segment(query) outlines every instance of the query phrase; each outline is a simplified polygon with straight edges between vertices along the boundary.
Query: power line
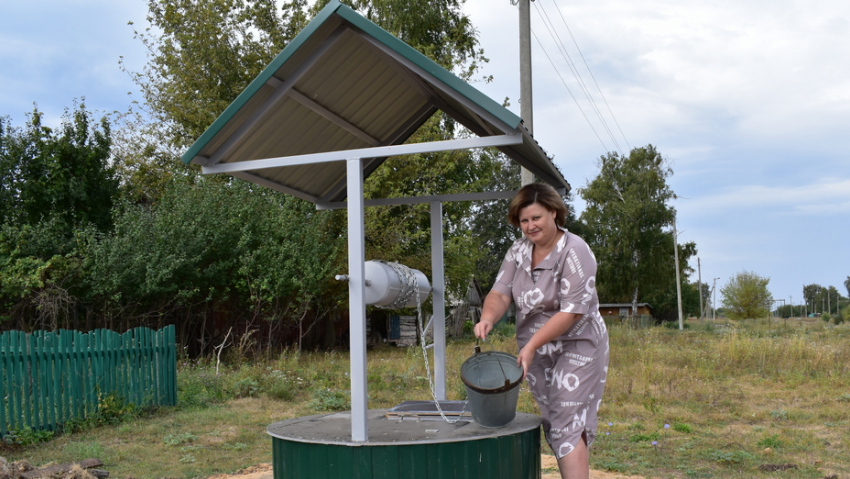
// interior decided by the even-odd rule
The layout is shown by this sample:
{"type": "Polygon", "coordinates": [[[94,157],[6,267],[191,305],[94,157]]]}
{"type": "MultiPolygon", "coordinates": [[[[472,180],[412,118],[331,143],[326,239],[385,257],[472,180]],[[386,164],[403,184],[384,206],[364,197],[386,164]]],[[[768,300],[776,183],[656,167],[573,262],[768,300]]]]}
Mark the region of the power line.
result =
{"type": "Polygon", "coordinates": [[[574,63],[549,16],[541,2],[537,2],[535,6],[547,30],[554,41],[558,49],[571,71],[582,92],[611,140],[614,144],[616,149],[622,154],[624,153],[603,116],[589,90],[586,86],[580,73],[574,63]]]}
{"type": "Polygon", "coordinates": [[[534,31],[532,30],[532,34],[537,41],[543,51],[543,52],[552,65],[574,102],[580,111],[606,152],[609,150],[586,115],[567,84],[560,72],[555,65],[548,53],[545,49],[534,31]]]}
{"type": "MultiPolygon", "coordinates": [[[[549,33],[583,93],[603,127],[606,133],[620,153],[625,156],[625,154],[605,117],[599,108],[597,103],[586,84],[559,35],[558,31],[545,8],[541,0],[535,2],[535,7],[544,25],[549,33]]],[[[556,3],[554,8],[558,9],[559,15],[584,63],[585,67],[589,73],[596,88],[603,99],[604,103],[627,147],[632,148],[600,87],[564,17],[556,3]]],[[[546,50],[536,33],[532,30],[534,36],[556,73],[559,77],[578,108],[606,151],[609,151],[606,145],[582,108],[553,60],[546,50]]],[[[511,0],[512,4],[516,4],[516,0],[511,0]]]]}
{"type": "Polygon", "coordinates": [[[587,69],[590,74],[593,81],[604,101],[609,112],[614,120],[615,123],[626,144],[630,149],[632,148],[621,128],[613,112],[595,78],[591,70],[570,29],[560,9],[556,3],[556,8],[569,34],[587,69]]]}

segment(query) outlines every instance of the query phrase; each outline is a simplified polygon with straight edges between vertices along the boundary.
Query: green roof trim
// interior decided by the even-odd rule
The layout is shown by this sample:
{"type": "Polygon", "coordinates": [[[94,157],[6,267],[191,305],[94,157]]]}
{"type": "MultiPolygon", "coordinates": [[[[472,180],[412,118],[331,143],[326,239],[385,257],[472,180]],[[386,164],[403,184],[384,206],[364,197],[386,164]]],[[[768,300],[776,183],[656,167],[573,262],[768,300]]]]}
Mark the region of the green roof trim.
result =
{"type": "Polygon", "coordinates": [[[435,78],[490,113],[511,128],[515,129],[521,124],[521,118],[479,91],[415,49],[364,17],[338,0],[331,0],[314,18],[272,61],[224,111],[181,157],[184,163],[189,164],[202,149],[269,80],[293,55],[334,13],[374,38],[435,78]]]}
{"type": "Polygon", "coordinates": [[[185,164],[189,164],[200,151],[227,123],[274,74],[306,41],[342,4],[337,0],[331,0],[314,18],[272,61],[225,110],[213,123],[195,142],[181,158],[185,164]]]}

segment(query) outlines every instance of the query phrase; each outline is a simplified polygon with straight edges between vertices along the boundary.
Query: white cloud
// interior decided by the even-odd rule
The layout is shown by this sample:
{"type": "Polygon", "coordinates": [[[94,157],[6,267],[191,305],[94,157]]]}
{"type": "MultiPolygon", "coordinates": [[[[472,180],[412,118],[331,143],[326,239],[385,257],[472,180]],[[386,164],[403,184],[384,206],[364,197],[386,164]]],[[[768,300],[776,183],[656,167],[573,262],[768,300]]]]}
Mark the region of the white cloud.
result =
{"type": "Polygon", "coordinates": [[[727,188],[719,192],[682,202],[680,209],[697,214],[711,212],[722,215],[732,213],[738,215],[744,214],[748,211],[762,211],[768,207],[773,215],[787,215],[828,216],[850,213],[850,179],[832,178],[825,178],[813,183],[797,185],[771,186],[754,184],[727,188]]]}

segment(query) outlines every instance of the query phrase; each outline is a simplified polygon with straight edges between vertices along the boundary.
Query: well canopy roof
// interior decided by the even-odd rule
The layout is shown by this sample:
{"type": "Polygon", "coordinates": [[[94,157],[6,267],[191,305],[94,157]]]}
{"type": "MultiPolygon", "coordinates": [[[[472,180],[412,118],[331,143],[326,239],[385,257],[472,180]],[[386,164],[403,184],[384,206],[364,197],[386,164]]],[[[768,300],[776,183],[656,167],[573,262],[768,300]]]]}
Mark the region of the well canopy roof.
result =
{"type": "Polygon", "coordinates": [[[448,71],[337,0],[332,0],[308,25],[257,77],[201,136],[182,157],[184,162],[202,165],[205,173],[227,173],[320,204],[331,204],[346,199],[346,159],[363,158],[364,177],[374,171],[388,156],[493,145],[552,186],[569,190],[569,184],[524,127],[520,118],[448,71]],[[403,143],[437,111],[441,110],[479,137],[472,139],[408,145],[403,143]]]}

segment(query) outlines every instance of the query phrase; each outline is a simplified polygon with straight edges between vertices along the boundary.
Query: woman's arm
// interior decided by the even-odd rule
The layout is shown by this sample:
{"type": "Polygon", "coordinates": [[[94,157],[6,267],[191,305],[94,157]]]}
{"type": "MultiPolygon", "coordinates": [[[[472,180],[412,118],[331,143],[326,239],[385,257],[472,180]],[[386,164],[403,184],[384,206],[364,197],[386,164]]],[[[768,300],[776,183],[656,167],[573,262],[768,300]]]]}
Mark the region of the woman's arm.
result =
{"type": "Polygon", "coordinates": [[[511,298],[500,292],[491,290],[486,297],[482,308],[482,312],[480,322],[474,326],[474,330],[475,336],[481,339],[486,339],[487,334],[491,331],[496,322],[504,315],[510,305],[511,298]]]}
{"type": "Polygon", "coordinates": [[[583,315],[573,313],[559,312],[554,315],[530,338],[528,342],[519,353],[517,360],[517,364],[522,367],[525,375],[533,359],[537,349],[559,337],[572,327],[583,315]]]}

